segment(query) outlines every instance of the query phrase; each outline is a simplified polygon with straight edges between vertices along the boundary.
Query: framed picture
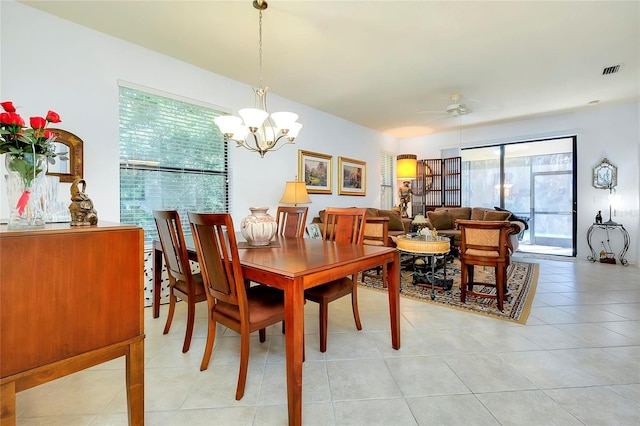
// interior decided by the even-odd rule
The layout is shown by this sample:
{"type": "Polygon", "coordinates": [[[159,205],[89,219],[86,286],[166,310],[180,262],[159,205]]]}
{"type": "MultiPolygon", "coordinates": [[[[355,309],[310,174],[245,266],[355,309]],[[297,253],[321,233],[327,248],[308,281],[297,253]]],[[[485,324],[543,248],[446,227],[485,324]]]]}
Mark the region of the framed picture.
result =
{"type": "Polygon", "coordinates": [[[306,232],[311,239],[322,239],[322,233],[318,224],[316,223],[311,223],[306,226],[306,232]]]}
{"type": "Polygon", "coordinates": [[[298,172],[299,178],[305,182],[308,193],[323,194],[332,194],[332,156],[301,150],[299,150],[298,163],[298,172]]]}
{"type": "Polygon", "coordinates": [[[338,195],[349,195],[366,196],[366,163],[361,161],[356,160],[343,157],[338,157],[338,170],[339,180],[338,195]]]}

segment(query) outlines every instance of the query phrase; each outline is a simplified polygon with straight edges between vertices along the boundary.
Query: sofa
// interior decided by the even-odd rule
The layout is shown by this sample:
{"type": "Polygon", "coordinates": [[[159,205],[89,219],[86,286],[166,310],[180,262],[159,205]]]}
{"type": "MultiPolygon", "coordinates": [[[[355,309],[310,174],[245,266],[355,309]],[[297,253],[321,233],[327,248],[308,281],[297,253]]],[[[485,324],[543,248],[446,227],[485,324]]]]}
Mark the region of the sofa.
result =
{"type": "Polygon", "coordinates": [[[456,222],[459,219],[468,220],[491,221],[510,221],[512,229],[510,239],[514,252],[518,246],[518,240],[517,235],[522,231],[528,228],[526,220],[517,217],[507,210],[497,208],[467,207],[441,207],[427,213],[427,226],[431,229],[437,231],[439,235],[453,237],[453,242],[456,247],[459,247],[461,238],[461,231],[457,229],[456,222]]]}
{"type": "MultiPolygon", "coordinates": [[[[402,218],[400,214],[392,210],[385,210],[374,208],[367,208],[367,217],[389,217],[389,225],[388,236],[393,237],[411,232],[411,226],[412,218],[402,218]]],[[[312,223],[318,223],[321,229],[323,229],[324,214],[326,210],[320,210],[318,216],[312,219],[312,223]]]]}

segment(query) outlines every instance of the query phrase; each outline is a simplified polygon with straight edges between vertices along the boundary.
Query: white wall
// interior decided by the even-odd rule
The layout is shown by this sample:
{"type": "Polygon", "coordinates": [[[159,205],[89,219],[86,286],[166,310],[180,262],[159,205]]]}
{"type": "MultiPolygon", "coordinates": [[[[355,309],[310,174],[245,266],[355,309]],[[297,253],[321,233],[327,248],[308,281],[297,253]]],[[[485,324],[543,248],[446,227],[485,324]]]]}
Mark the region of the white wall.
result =
{"type": "MultiPolygon", "coordinates": [[[[24,116],[43,115],[50,108],[59,113],[63,121],[58,126],[77,135],[84,140],[84,176],[87,182],[87,193],[93,199],[101,221],[119,221],[118,79],[219,106],[232,112],[253,103],[253,93],[249,86],[83,27],[11,1],[0,1],[0,101],[12,100],[24,116]]],[[[417,153],[419,158],[439,157],[441,148],[459,147],[460,140],[458,131],[400,141],[270,93],[269,104],[271,110],[286,109],[298,113],[304,126],[296,143],[267,154],[264,159],[246,150],[233,148],[231,154],[232,216],[238,224],[254,205],[269,206],[273,214],[284,189],[284,182],[296,178],[298,149],[333,155],[333,195],[312,194],[309,215],[313,217],[326,206],[379,206],[379,150],[396,153],[417,153]],[[337,196],[337,156],[353,158],[367,162],[367,196],[337,196]]],[[[590,187],[591,167],[605,157],[619,167],[618,194],[622,195],[622,203],[614,220],[623,223],[631,235],[632,246],[627,256],[632,263],[637,264],[640,250],[639,233],[640,148],[638,103],[537,119],[463,130],[462,147],[571,134],[578,134],[578,257],[585,258],[588,253],[585,234],[597,210],[606,210],[601,191],[590,187]]],[[[8,217],[4,179],[0,179],[0,217],[8,217]]],[[[69,184],[62,184],[60,199],[66,200],[69,184]]]]}
{"type": "MultiPolygon", "coordinates": [[[[578,188],[577,257],[584,259],[589,255],[586,234],[598,210],[606,211],[605,220],[608,220],[608,191],[592,188],[592,168],[605,157],[618,167],[618,179],[617,194],[621,196],[620,203],[613,220],[624,225],[631,237],[631,246],[626,256],[630,263],[637,265],[640,248],[639,234],[640,224],[639,208],[640,180],[639,144],[640,140],[640,102],[588,109],[578,112],[467,129],[421,137],[399,141],[398,151],[418,153],[418,158],[439,158],[441,148],[470,147],[577,134],[577,174],[578,188]]],[[[612,247],[618,252],[623,247],[620,232],[611,232],[612,247]]]]}
{"type": "MultiPolygon", "coordinates": [[[[253,105],[254,97],[251,87],[129,43],[120,40],[11,1],[1,1],[0,5],[1,35],[0,99],[13,101],[23,116],[44,115],[50,109],[59,113],[63,121],[58,126],[79,136],[84,142],[84,177],[87,182],[86,192],[92,199],[101,221],[119,221],[119,144],[118,121],[118,81],[122,80],[218,106],[236,114],[239,108],[253,105]]],[[[294,180],[297,174],[299,149],[333,155],[333,195],[312,194],[309,215],[313,217],[326,206],[379,206],[379,145],[389,146],[393,138],[269,93],[269,107],[272,111],[287,110],[298,113],[304,126],[295,145],[288,145],[276,152],[267,153],[264,158],[242,148],[231,148],[231,213],[236,223],[249,213],[249,206],[270,206],[270,213],[274,214],[287,180],[294,180]],[[337,196],[337,169],[338,155],[367,162],[367,196],[337,196]]],[[[0,217],[8,217],[8,212],[4,179],[0,179],[0,217]]],[[[62,184],[60,199],[68,200],[68,184],[62,184]]]]}

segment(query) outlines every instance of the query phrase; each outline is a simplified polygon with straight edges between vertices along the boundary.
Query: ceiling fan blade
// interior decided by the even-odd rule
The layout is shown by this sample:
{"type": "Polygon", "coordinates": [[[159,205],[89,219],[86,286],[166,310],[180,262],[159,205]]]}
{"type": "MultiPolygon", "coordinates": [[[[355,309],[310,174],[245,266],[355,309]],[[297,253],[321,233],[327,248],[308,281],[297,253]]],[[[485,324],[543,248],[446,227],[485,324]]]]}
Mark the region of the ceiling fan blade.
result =
{"type": "Polygon", "coordinates": [[[427,124],[435,121],[444,120],[451,118],[452,116],[448,114],[442,114],[442,115],[428,119],[428,120],[422,122],[423,124],[427,124]]]}
{"type": "Polygon", "coordinates": [[[419,111],[416,113],[421,114],[446,114],[446,111],[440,110],[425,110],[423,111],[419,111]]]}

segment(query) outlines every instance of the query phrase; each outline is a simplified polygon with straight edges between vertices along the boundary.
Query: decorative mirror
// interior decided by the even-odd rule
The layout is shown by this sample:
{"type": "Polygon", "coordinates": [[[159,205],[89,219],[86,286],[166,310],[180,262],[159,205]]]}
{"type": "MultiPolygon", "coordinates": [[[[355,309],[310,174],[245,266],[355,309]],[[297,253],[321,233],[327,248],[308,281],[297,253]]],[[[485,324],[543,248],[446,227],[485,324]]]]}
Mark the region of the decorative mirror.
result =
{"type": "Polygon", "coordinates": [[[617,167],[612,164],[605,157],[600,163],[593,168],[593,187],[600,189],[609,189],[613,188],[617,186],[617,167]]]}
{"type": "Polygon", "coordinates": [[[53,144],[56,153],[67,153],[63,156],[54,158],[55,164],[48,163],[47,175],[59,176],[61,182],[73,182],[76,177],[83,178],[83,141],[75,135],[67,131],[59,129],[48,129],[57,135],[53,144]]]}

